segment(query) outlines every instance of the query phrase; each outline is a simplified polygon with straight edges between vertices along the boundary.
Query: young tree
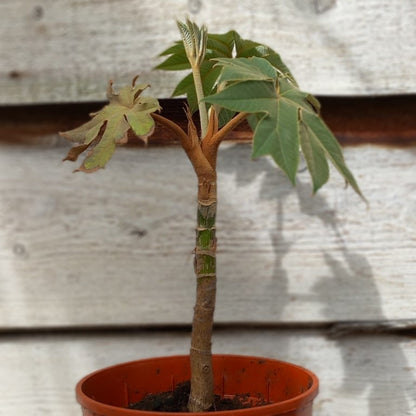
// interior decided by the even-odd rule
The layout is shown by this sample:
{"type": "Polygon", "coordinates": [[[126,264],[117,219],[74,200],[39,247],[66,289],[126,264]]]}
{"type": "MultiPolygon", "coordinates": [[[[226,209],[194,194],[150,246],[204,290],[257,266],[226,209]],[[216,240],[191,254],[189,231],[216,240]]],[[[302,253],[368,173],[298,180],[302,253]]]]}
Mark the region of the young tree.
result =
{"type": "Polygon", "coordinates": [[[320,116],[320,104],[315,97],[300,90],[293,76],[278,54],[270,48],[259,43],[242,39],[235,30],[222,34],[208,34],[205,26],[200,27],[188,20],[178,24],[182,39],[160,54],[167,58],[156,68],[166,70],[192,70],[175,88],[173,96],[186,94],[188,105],[186,111],[188,122],[187,132],[174,122],[158,113],[161,109],[157,98],[141,95],[148,85],[136,84],[137,78],[128,86],[115,93],[110,81],[107,94],[110,103],[100,111],[91,115],[92,119],[76,129],[61,133],[63,137],[78,144],[69,151],[66,160],[76,161],[80,153],[88,152],[79,170],[90,173],[104,167],[111,157],[117,145],[127,143],[129,131],[146,141],[153,134],[155,123],[163,124],[176,134],[196,173],[198,184],[196,239],[194,263],[196,278],[196,293],[190,354],[191,366],[191,390],[188,407],[191,412],[204,411],[212,407],[214,398],[211,356],[211,342],[216,292],[216,237],[217,179],[216,162],[219,145],[230,131],[246,118],[253,131],[253,157],[269,155],[287,175],[291,182],[295,184],[301,152],[311,176],[314,193],[329,180],[329,160],[355,191],[362,197],[361,192],[352,174],[346,165],[339,144],[320,116]],[[194,123],[191,114],[199,110],[200,131],[194,123]]]}

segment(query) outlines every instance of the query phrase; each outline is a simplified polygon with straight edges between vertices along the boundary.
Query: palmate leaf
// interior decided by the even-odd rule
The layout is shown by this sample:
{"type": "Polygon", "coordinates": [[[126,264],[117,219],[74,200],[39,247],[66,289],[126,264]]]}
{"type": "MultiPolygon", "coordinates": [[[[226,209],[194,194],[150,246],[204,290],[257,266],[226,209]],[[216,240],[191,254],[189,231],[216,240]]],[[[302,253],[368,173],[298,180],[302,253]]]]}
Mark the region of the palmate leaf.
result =
{"type": "Polygon", "coordinates": [[[262,74],[266,77],[271,74],[270,68],[274,68],[265,58],[235,58],[232,63],[224,59],[218,60],[218,65],[223,66],[223,71],[219,78],[220,82],[230,80],[224,89],[213,95],[206,97],[205,101],[233,111],[250,113],[249,122],[254,131],[252,156],[257,157],[265,155],[270,155],[294,184],[299,162],[299,150],[302,150],[312,179],[314,193],[327,182],[329,175],[329,169],[327,159],[329,159],[345,179],[362,198],[361,192],[352,174],[345,163],[340,145],[319,115],[320,107],[318,100],[309,94],[301,91],[287,78],[283,76],[277,71],[274,79],[261,80],[262,74]],[[240,66],[242,70],[240,75],[235,73],[240,66]],[[259,60],[265,61],[261,65],[259,60]]]}
{"type": "Polygon", "coordinates": [[[297,126],[298,109],[297,105],[278,96],[276,90],[274,82],[256,81],[235,82],[218,93],[205,98],[209,103],[218,105],[237,112],[258,113],[259,117],[253,122],[254,131],[252,156],[257,157],[265,155],[271,155],[275,161],[288,176],[294,184],[299,161],[299,132],[297,126]]]}
{"type": "Polygon", "coordinates": [[[129,130],[133,131],[135,135],[146,141],[147,137],[151,135],[154,129],[154,121],[150,114],[160,109],[157,99],[150,97],[141,97],[141,92],[149,86],[145,84],[135,85],[136,77],[133,81],[132,85],[122,88],[118,94],[113,91],[111,81],[106,94],[110,103],[98,112],[91,114],[92,119],[79,127],[59,134],[65,138],[78,144],[71,149],[64,160],[76,161],[85,150],[89,151],[78,171],[91,172],[104,167],[113,155],[117,144],[126,143],[128,139],[127,135],[129,130]]]}

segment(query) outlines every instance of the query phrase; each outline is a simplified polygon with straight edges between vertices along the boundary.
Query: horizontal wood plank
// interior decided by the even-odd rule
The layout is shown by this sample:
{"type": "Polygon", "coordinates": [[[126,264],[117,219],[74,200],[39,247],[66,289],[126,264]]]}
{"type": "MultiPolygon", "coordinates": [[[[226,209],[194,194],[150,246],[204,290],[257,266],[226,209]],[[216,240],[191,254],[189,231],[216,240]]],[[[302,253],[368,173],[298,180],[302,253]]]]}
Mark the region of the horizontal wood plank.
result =
{"type": "MultiPolygon", "coordinates": [[[[214,352],[264,356],[297,363],[314,371],[320,379],[320,393],[315,401],[314,416],[336,415],[341,416],[413,416],[416,412],[416,354],[416,340],[399,336],[380,335],[372,336],[364,335],[333,339],[327,338],[325,333],[320,331],[303,331],[247,330],[224,329],[214,334],[214,352]]],[[[130,334],[124,333],[61,335],[40,335],[28,338],[24,336],[1,336],[0,341],[1,371],[0,376],[1,393],[0,398],[0,416],[17,416],[29,414],[35,416],[69,416],[80,415],[81,411],[74,398],[74,386],[79,379],[90,372],[113,364],[147,357],[188,353],[189,334],[178,332],[138,332],[130,334]]]]}
{"type": "MultiPolygon", "coordinates": [[[[60,162],[68,147],[15,146],[2,144],[0,154],[0,326],[4,329],[64,326],[184,324],[190,323],[194,296],[192,253],[194,241],[195,179],[190,165],[180,147],[120,148],[106,170],[90,175],[72,174],[73,165],[60,162]]],[[[219,282],[217,322],[305,323],[320,324],[330,322],[357,321],[415,320],[416,196],[415,188],[416,150],[370,146],[345,148],[347,162],[355,173],[370,204],[369,208],[350,190],[345,190],[340,176],[333,172],[330,183],[312,199],[308,174],[300,171],[297,189],[265,158],[250,163],[250,145],[225,145],[219,155],[218,270],[219,282]]]]}
{"type": "Polygon", "coordinates": [[[175,20],[188,15],[201,23],[206,23],[213,33],[221,33],[236,28],[244,37],[263,42],[276,49],[292,69],[302,88],[316,94],[345,95],[395,94],[416,92],[416,60],[414,44],[416,37],[416,4],[411,0],[388,0],[332,1],[324,0],[284,2],[264,0],[254,3],[250,0],[242,0],[231,5],[218,0],[198,1],[126,0],[122,2],[113,1],[45,0],[38,4],[27,0],[3,0],[0,4],[0,48],[2,55],[0,62],[0,104],[89,101],[104,99],[107,81],[114,78],[118,84],[128,82],[138,73],[152,85],[152,94],[162,98],[170,97],[176,82],[184,75],[151,71],[158,62],[157,54],[179,38],[175,20]]]}

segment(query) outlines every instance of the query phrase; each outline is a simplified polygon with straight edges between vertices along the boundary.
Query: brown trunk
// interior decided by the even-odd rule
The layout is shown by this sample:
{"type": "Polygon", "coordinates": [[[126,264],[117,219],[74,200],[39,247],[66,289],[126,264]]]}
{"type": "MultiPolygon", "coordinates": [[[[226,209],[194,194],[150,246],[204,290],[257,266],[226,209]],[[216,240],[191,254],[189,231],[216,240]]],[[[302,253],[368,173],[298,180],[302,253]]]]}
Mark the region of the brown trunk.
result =
{"type": "Polygon", "coordinates": [[[155,119],[169,128],[179,137],[183,148],[192,164],[198,179],[198,203],[196,237],[195,258],[194,262],[197,285],[192,331],[190,355],[191,369],[191,390],[187,409],[192,412],[201,412],[212,408],[214,401],[214,389],[211,348],[211,344],[216,295],[216,231],[215,227],[217,203],[217,190],[216,163],[218,147],[227,134],[246,118],[247,114],[241,113],[228,122],[219,132],[216,111],[211,112],[207,133],[203,140],[199,139],[191,114],[187,110],[188,126],[187,134],[176,124],[157,114],[151,114],[155,119]]]}
{"type": "Polygon", "coordinates": [[[188,406],[189,411],[194,412],[206,411],[211,408],[214,400],[213,387],[213,378],[211,348],[211,343],[216,294],[216,240],[215,231],[216,209],[216,185],[215,180],[208,183],[200,182],[197,219],[195,258],[195,272],[197,281],[196,300],[193,323],[190,354],[191,368],[191,391],[188,406]]]}

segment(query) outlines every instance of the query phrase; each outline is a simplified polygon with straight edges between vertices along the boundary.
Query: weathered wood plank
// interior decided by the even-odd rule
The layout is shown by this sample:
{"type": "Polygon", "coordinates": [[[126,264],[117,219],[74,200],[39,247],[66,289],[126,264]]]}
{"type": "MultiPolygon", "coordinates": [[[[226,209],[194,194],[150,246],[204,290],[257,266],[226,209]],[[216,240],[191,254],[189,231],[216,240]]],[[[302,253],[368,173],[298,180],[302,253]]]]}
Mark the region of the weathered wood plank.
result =
{"type": "Polygon", "coordinates": [[[317,0],[286,2],[242,0],[229,5],[220,0],[198,1],[127,0],[122,2],[106,0],[92,2],[84,0],[45,0],[38,4],[27,0],[3,0],[0,4],[0,79],[0,103],[28,103],[103,100],[108,79],[115,79],[120,83],[128,82],[139,72],[153,87],[153,94],[160,97],[169,97],[180,74],[149,73],[156,62],[156,55],[178,37],[175,19],[189,15],[200,22],[205,22],[213,32],[223,32],[235,27],[246,37],[263,42],[278,50],[293,70],[303,88],[316,94],[349,95],[405,93],[416,92],[416,60],[414,44],[416,39],[416,4],[411,0],[383,0],[337,1],[317,0]]]}
{"type": "MultiPolygon", "coordinates": [[[[416,340],[404,337],[383,335],[371,336],[365,335],[333,339],[327,339],[324,332],[314,331],[235,330],[225,329],[214,333],[214,352],[272,357],[297,363],[313,370],[320,379],[320,393],[315,402],[314,416],[336,415],[341,416],[412,416],[416,414],[416,357],[415,353],[416,340]]],[[[0,344],[1,367],[0,384],[3,388],[0,397],[0,416],[18,416],[28,414],[35,416],[74,416],[82,413],[74,398],[74,385],[84,375],[99,368],[118,363],[152,356],[188,354],[188,334],[175,332],[140,332],[132,334],[120,334],[41,335],[28,338],[24,336],[2,336],[0,344]]]]}
{"type": "MultiPolygon", "coordinates": [[[[195,179],[189,163],[179,147],[119,149],[108,169],[92,175],[72,174],[72,165],[59,163],[67,147],[38,147],[2,145],[0,155],[0,328],[117,325],[181,324],[190,322],[194,293],[192,262],[194,228],[195,179]]],[[[250,145],[227,145],[221,150],[219,160],[219,195],[218,236],[219,290],[216,316],[217,322],[261,322],[265,323],[414,320],[416,316],[416,273],[414,262],[416,255],[416,194],[415,190],[416,148],[401,149],[366,146],[346,149],[346,157],[370,202],[369,210],[350,190],[344,190],[342,180],[334,173],[328,186],[312,199],[307,173],[299,173],[298,188],[292,188],[287,179],[266,159],[249,162],[250,145]]]]}

